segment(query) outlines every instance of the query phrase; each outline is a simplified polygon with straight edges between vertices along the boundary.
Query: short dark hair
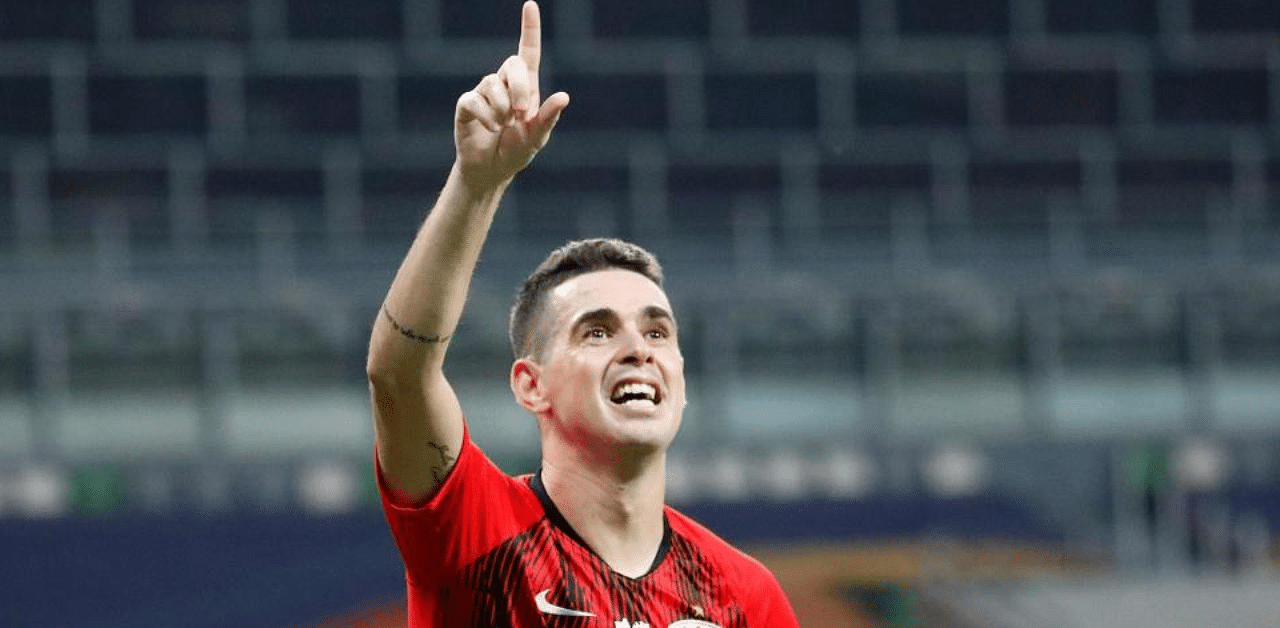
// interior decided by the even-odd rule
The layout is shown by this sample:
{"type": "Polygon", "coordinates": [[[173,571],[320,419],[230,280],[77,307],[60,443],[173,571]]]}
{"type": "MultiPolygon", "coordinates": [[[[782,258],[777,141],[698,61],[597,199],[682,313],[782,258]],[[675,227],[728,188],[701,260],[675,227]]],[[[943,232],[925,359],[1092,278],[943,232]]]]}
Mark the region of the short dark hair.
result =
{"type": "Polygon", "coordinates": [[[660,289],[663,285],[663,270],[656,257],[638,245],[612,238],[597,238],[570,242],[552,252],[524,281],[518,289],[509,324],[509,337],[515,358],[539,356],[545,342],[537,328],[545,300],[545,294],[565,281],[586,273],[617,268],[634,271],[653,281],[660,289]]]}

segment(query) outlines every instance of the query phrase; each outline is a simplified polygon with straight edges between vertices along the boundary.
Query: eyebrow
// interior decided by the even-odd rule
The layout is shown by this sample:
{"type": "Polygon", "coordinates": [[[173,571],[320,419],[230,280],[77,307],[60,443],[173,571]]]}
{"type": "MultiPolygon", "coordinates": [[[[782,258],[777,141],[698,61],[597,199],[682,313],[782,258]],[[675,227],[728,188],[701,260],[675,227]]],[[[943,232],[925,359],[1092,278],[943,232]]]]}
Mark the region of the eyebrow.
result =
{"type": "Polygon", "coordinates": [[[646,318],[651,319],[664,319],[674,324],[675,322],[674,315],[669,311],[659,306],[652,305],[646,307],[643,312],[646,318]]]}
{"type": "MultiPolygon", "coordinates": [[[[575,329],[585,323],[602,321],[612,319],[617,320],[621,318],[615,309],[607,307],[603,307],[584,312],[575,317],[571,323],[570,329],[575,329]]],[[[671,312],[661,306],[651,305],[641,310],[644,318],[652,320],[666,320],[675,325],[675,319],[671,312]]]]}

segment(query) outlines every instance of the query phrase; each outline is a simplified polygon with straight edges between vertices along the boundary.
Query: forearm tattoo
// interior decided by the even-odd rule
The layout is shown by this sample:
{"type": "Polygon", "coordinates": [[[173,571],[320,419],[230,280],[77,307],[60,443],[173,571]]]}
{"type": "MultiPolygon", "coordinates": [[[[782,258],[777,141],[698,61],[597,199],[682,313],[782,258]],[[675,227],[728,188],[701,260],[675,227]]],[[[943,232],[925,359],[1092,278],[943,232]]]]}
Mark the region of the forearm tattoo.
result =
{"type": "Polygon", "coordinates": [[[455,461],[456,457],[449,455],[449,447],[433,442],[426,443],[438,452],[440,459],[440,465],[431,467],[431,471],[437,483],[443,482],[449,470],[455,461]]]}
{"type": "Polygon", "coordinates": [[[405,336],[413,340],[424,343],[442,343],[446,342],[450,339],[451,335],[424,335],[419,333],[412,329],[402,326],[391,314],[384,303],[382,311],[387,320],[396,331],[405,336]]]}

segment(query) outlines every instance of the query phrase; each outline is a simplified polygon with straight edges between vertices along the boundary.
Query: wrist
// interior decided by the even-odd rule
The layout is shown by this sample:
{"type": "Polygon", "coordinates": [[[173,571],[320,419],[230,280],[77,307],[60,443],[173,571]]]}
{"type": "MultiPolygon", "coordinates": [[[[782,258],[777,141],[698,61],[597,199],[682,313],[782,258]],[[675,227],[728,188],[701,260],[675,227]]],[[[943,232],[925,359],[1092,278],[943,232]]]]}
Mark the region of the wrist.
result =
{"type": "Polygon", "coordinates": [[[477,204],[486,204],[498,201],[512,181],[512,177],[502,178],[497,178],[474,174],[469,174],[459,162],[455,161],[450,172],[449,179],[452,184],[468,203],[477,204]]]}

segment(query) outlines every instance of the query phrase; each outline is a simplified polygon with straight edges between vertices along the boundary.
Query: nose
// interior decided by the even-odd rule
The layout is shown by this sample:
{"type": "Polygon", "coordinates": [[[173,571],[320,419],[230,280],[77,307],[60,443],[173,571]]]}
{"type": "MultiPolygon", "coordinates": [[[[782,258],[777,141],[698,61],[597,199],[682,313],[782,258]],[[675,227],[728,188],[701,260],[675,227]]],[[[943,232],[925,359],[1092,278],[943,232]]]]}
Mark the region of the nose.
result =
{"type": "Polygon", "coordinates": [[[636,329],[629,329],[621,335],[623,345],[620,349],[621,353],[619,362],[636,366],[652,362],[654,358],[652,349],[642,332],[636,329]]]}

